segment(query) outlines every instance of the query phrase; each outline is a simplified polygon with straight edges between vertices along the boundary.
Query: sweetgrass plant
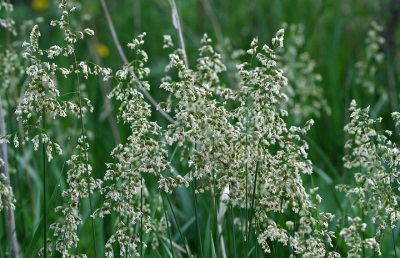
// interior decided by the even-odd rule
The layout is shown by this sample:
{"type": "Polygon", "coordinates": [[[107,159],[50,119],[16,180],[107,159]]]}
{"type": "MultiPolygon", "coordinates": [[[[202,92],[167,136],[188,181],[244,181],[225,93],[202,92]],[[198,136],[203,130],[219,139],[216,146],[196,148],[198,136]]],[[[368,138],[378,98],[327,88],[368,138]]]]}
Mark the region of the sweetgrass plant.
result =
{"type": "Polygon", "coordinates": [[[77,228],[82,222],[77,211],[85,199],[89,199],[90,210],[92,211],[91,192],[95,189],[100,187],[100,182],[90,177],[91,167],[88,162],[88,146],[86,139],[83,118],[87,111],[94,111],[89,99],[82,97],[79,81],[81,76],[86,79],[91,74],[102,73],[106,78],[110,73],[110,69],[104,69],[96,65],[90,66],[84,61],[78,61],[75,56],[74,47],[78,39],[83,39],[85,35],[94,35],[93,31],[89,29],[74,32],[69,23],[69,15],[75,11],[75,7],[69,7],[66,1],[62,1],[59,6],[62,12],[60,19],[51,21],[51,25],[59,28],[64,33],[64,41],[62,45],[54,45],[46,49],[40,49],[39,40],[41,35],[39,26],[35,25],[30,34],[29,42],[24,42],[25,52],[21,55],[31,63],[25,70],[30,79],[24,95],[15,112],[17,119],[24,125],[25,131],[23,138],[18,140],[18,134],[14,134],[14,144],[17,148],[21,141],[24,146],[30,140],[33,144],[33,150],[38,151],[40,145],[43,155],[42,169],[43,173],[43,196],[44,246],[38,254],[53,253],[52,240],[47,238],[47,209],[46,180],[47,176],[46,166],[53,158],[53,150],[60,156],[63,152],[59,143],[55,142],[46,129],[48,119],[64,118],[70,113],[80,119],[81,135],[78,140],[78,154],[73,156],[66,162],[71,168],[67,173],[67,182],[70,189],[64,190],[62,195],[67,198],[67,205],[57,207],[55,212],[62,212],[64,221],[53,224],[49,227],[54,229],[54,235],[58,237],[55,249],[64,256],[68,256],[68,250],[72,247],[76,247],[79,239],[76,233],[77,228]],[[72,100],[66,99],[65,95],[60,94],[56,74],[65,78],[69,76],[76,75],[78,82],[76,91],[66,96],[76,95],[72,100]],[[67,67],[60,67],[54,60],[60,56],[69,57],[75,62],[67,67]]]}
{"type": "Polygon", "coordinates": [[[125,124],[129,125],[131,131],[124,144],[120,144],[114,148],[111,154],[115,162],[106,164],[107,170],[103,180],[105,184],[100,192],[106,197],[102,207],[95,212],[101,219],[106,215],[113,214],[116,225],[116,231],[107,240],[105,248],[105,257],[114,257],[113,245],[119,245],[119,256],[143,256],[143,248],[147,246],[142,236],[151,232],[164,234],[162,227],[158,227],[160,221],[156,219],[158,214],[164,212],[154,200],[149,204],[148,198],[157,198],[158,193],[149,188],[146,180],[147,174],[153,176],[157,182],[160,189],[169,195],[176,186],[176,180],[170,176],[172,168],[167,159],[167,152],[164,146],[166,144],[155,139],[162,131],[160,126],[148,119],[151,113],[149,104],[145,102],[142,93],[137,89],[143,87],[148,91],[150,86],[143,78],[151,71],[146,67],[147,55],[141,48],[144,43],[145,34],[141,34],[133,42],[128,44],[128,47],[135,51],[137,59],[125,65],[122,69],[117,71],[113,77],[118,83],[107,97],[114,98],[120,102],[117,118],[125,124]],[[141,80],[139,85],[137,79],[141,80]]]}
{"type": "Polygon", "coordinates": [[[324,114],[328,116],[331,114],[331,110],[324,96],[323,88],[319,85],[322,83],[322,76],[316,72],[316,62],[311,58],[309,53],[304,50],[306,46],[306,42],[304,34],[304,27],[301,23],[296,25],[285,25],[288,36],[286,47],[282,49],[279,53],[281,57],[280,60],[282,64],[285,75],[288,80],[288,85],[282,89],[288,97],[287,101],[282,104],[297,124],[313,117],[317,118],[324,114]]]}
{"type": "MultiPolygon", "coordinates": [[[[309,145],[306,138],[314,123],[313,119],[331,112],[324,97],[316,64],[305,50],[304,32],[302,25],[291,25],[277,31],[270,44],[261,45],[255,37],[246,51],[234,51],[231,56],[241,57],[232,61],[216,51],[211,38],[205,33],[201,39],[196,58],[187,54],[175,2],[171,1],[174,26],[178,29],[180,48],[175,48],[172,35],[164,35],[164,51],[168,51],[168,62],[158,84],[151,81],[144,32],[126,45],[133,57],[115,70],[83,58],[78,53],[88,38],[96,36],[93,30],[78,22],[82,10],[72,1],[62,0],[58,7],[62,15],[49,23],[62,37],[59,43],[43,42],[40,25],[33,25],[28,40],[23,42],[21,55],[14,47],[1,48],[0,77],[4,83],[0,93],[2,97],[19,90],[16,81],[26,79],[20,98],[15,98],[16,109],[9,100],[3,107],[17,119],[18,129],[9,133],[2,131],[1,142],[16,151],[18,147],[39,152],[23,156],[37,161],[34,173],[40,174],[42,198],[40,212],[41,220],[27,247],[22,250],[26,256],[87,257],[261,257],[268,255],[279,257],[365,257],[371,252],[381,256],[384,237],[391,231],[392,243],[396,241],[395,230],[400,217],[399,196],[398,148],[390,138],[391,132],[378,130],[381,119],[371,119],[367,109],[357,108],[355,101],[350,103],[351,121],[344,127],[349,136],[345,146],[348,150],[343,166],[354,176],[354,184],[341,184],[336,187],[352,202],[348,211],[341,213],[326,209],[318,187],[313,180],[313,163],[309,156],[309,145]],[[91,101],[90,86],[96,77],[113,87],[107,95],[114,105],[119,128],[123,131],[121,141],[101,157],[95,157],[91,132],[88,128],[100,103],[91,101]],[[163,92],[164,99],[153,107],[145,101],[154,88],[163,92]],[[154,111],[165,112],[168,124],[153,120],[154,111]],[[48,181],[55,175],[59,178],[55,186],[48,181]],[[95,171],[94,161],[100,164],[95,171]],[[286,32],[290,40],[284,40],[286,32]],[[54,194],[48,197],[51,188],[54,194]]],[[[367,63],[358,63],[356,82],[371,88],[375,69],[370,63],[381,62],[379,47],[384,41],[377,33],[382,29],[375,23],[368,37],[367,63]]],[[[22,208],[13,194],[8,175],[2,172],[0,184],[0,209],[22,208]]],[[[14,23],[7,16],[0,21],[11,33],[15,32],[14,23]]],[[[12,6],[1,0],[1,7],[11,12],[12,6]]],[[[400,113],[392,113],[396,124],[400,124],[400,113]]],[[[2,168],[6,167],[7,156],[2,155],[2,168]]]]}
{"type": "Polygon", "coordinates": [[[384,59],[384,54],[382,51],[383,44],[386,42],[382,35],[383,27],[376,22],[372,21],[370,26],[371,26],[367,33],[365,41],[366,46],[365,51],[365,57],[362,61],[358,61],[355,65],[355,83],[360,86],[366,91],[370,94],[374,94],[378,89],[378,92],[382,97],[387,98],[387,94],[384,89],[383,85],[376,85],[375,77],[377,76],[377,71],[384,59]]]}
{"type": "MultiPolygon", "coordinates": [[[[380,247],[380,243],[384,236],[385,230],[390,229],[394,235],[394,229],[400,219],[399,198],[399,178],[400,174],[398,170],[399,160],[399,151],[397,145],[389,139],[392,131],[380,131],[376,129],[381,121],[381,118],[373,119],[369,117],[369,107],[364,109],[358,108],[355,101],[353,100],[350,107],[351,117],[351,122],[344,127],[345,131],[349,134],[349,138],[344,146],[352,151],[343,158],[344,162],[344,167],[350,170],[354,177],[354,185],[336,185],[337,190],[344,192],[353,199],[352,205],[360,209],[361,217],[348,218],[349,223],[349,227],[345,227],[340,231],[340,235],[344,237],[346,243],[350,248],[348,254],[352,257],[359,257],[359,253],[365,248],[374,248],[377,254],[381,255],[380,247]],[[367,237],[359,234],[366,231],[367,227],[373,228],[371,237],[367,237]]],[[[397,125],[399,124],[399,113],[395,112],[391,114],[397,125]]]]}

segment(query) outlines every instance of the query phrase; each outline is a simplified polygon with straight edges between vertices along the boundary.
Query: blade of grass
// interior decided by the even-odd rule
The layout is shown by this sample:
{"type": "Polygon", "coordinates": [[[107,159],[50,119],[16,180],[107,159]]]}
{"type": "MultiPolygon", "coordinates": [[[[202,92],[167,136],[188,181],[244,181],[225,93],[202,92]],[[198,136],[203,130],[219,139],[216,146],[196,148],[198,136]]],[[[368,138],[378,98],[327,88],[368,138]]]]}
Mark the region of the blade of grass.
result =
{"type": "Polygon", "coordinates": [[[43,184],[43,224],[44,240],[43,238],[44,244],[43,242],[44,248],[44,257],[46,258],[47,256],[47,204],[46,206],[47,198],[47,193],[46,188],[47,184],[46,182],[47,178],[46,173],[46,144],[43,140],[43,131],[45,127],[45,116],[46,114],[44,108],[43,109],[41,114],[42,116],[42,129],[40,133],[40,141],[42,148],[42,154],[43,184]]]}
{"type": "Polygon", "coordinates": [[[231,234],[232,236],[232,245],[233,257],[236,258],[236,248],[235,250],[236,244],[235,230],[234,223],[234,218],[233,209],[232,205],[229,205],[230,215],[231,234]]]}
{"type": "MultiPolygon", "coordinates": [[[[33,254],[38,245],[38,243],[42,234],[44,226],[44,218],[45,217],[41,216],[40,221],[34,233],[28,246],[27,250],[24,255],[25,258],[35,257],[38,254],[33,254]]],[[[60,181],[62,177],[62,170],[63,172],[66,164],[67,154],[65,154],[65,156],[63,164],[60,175],[58,179],[58,183],[57,184],[54,188],[52,194],[48,203],[48,207],[53,207],[53,204],[56,199],[56,195],[58,197],[61,194],[57,193],[57,195],[56,193],[59,188],[58,186],[60,181]]]]}
{"type": "Polygon", "coordinates": [[[203,248],[201,237],[200,227],[199,222],[198,207],[197,196],[195,192],[196,186],[197,188],[196,182],[197,184],[196,178],[194,177],[192,190],[194,203],[195,219],[196,223],[196,234],[200,251],[200,258],[204,258],[203,253],[202,247],[203,248]]]}
{"type": "Polygon", "coordinates": [[[174,0],[169,0],[170,6],[171,4],[172,14],[172,19],[174,27],[178,30],[180,44],[182,51],[186,68],[188,69],[189,67],[187,56],[185,48],[185,44],[183,38],[182,28],[180,22],[180,20],[176,5],[174,0]]]}
{"type": "Polygon", "coordinates": [[[213,238],[213,234],[211,230],[210,233],[211,237],[210,238],[211,244],[212,258],[217,258],[217,256],[214,243],[213,238]]]}
{"type": "Polygon", "coordinates": [[[306,135],[303,135],[305,139],[310,145],[311,147],[315,149],[320,156],[320,157],[325,163],[329,169],[332,173],[332,174],[338,176],[336,177],[340,177],[340,173],[335,167],[329,158],[325,153],[314,140],[306,135]]]}
{"type": "Polygon", "coordinates": [[[251,241],[250,240],[252,224],[253,215],[254,211],[255,199],[256,186],[258,173],[259,171],[260,163],[261,162],[257,161],[256,166],[255,176],[254,181],[252,197],[250,211],[249,226],[248,235],[246,241],[247,242],[251,241]]]}
{"type": "Polygon", "coordinates": [[[169,198],[167,194],[165,192],[164,194],[165,198],[166,198],[168,203],[176,225],[182,242],[185,246],[185,248],[188,254],[190,253],[189,250],[188,246],[185,243],[185,241],[179,225],[173,208],[169,198]]]}

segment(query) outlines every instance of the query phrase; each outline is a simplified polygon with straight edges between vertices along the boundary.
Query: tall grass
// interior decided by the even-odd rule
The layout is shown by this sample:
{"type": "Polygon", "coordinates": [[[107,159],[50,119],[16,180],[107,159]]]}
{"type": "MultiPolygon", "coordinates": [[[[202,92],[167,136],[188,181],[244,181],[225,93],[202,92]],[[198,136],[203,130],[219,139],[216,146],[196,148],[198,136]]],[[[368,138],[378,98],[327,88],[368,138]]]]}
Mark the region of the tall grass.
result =
{"type": "MultiPolygon", "coordinates": [[[[398,114],[397,106],[396,72],[392,66],[397,57],[385,40],[392,36],[388,26],[395,18],[388,15],[379,20],[378,2],[365,0],[362,4],[334,1],[272,1],[268,2],[250,1],[122,1],[119,6],[103,1],[32,1],[32,7],[1,0],[0,97],[5,114],[1,139],[9,151],[0,157],[4,162],[0,187],[2,215],[0,257],[73,256],[88,257],[340,257],[398,256],[399,186],[397,134],[398,114]],[[14,213],[15,228],[8,222],[14,213]]],[[[379,5],[390,7],[391,1],[379,5]]]]}

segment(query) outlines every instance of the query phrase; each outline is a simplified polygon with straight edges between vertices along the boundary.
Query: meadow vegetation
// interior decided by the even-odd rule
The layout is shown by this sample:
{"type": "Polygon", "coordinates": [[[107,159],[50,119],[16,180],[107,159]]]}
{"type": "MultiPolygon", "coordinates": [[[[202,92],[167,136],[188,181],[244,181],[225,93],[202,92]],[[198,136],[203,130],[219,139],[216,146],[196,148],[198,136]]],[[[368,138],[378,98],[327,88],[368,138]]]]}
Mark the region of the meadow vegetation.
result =
{"type": "Polygon", "coordinates": [[[395,1],[314,1],[237,1],[121,1],[117,5],[103,0],[15,1],[0,0],[0,220],[0,257],[381,257],[400,257],[400,151],[398,146],[400,121],[396,43],[395,1]]]}

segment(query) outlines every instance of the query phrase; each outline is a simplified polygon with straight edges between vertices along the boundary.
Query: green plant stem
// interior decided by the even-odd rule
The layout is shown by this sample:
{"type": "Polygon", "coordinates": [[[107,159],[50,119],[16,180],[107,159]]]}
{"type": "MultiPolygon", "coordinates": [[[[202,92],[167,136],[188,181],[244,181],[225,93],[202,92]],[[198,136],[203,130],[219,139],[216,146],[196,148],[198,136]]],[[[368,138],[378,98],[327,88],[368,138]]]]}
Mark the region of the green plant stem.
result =
{"type": "Polygon", "coordinates": [[[140,241],[141,243],[140,248],[140,253],[142,258],[143,256],[143,224],[143,180],[144,182],[142,173],[141,176],[141,180],[140,197],[140,208],[142,212],[141,218],[140,235],[140,241]]]}
{"type": "Polygon", "coordinates": [[[255,176],[253,188],[252,198],[251,202],[252,201],[250,209],[249,227],[248,236],[246,240],[247,240],[248,243],[250,240],[251,233],[252,221],[254,211],[255,199],[256,186],[257,180],[257,176],[259,171],[260,161],[257,161],[256,166],[255,176]]]}
{"type": "Polygon", "coordinates": [[[179,36],[180,44],[182,51],[185,65],[188,70],[189,68],[189,66],[186,52],[185,47],[185,45],[183,37],[182,28],[180,22],[180,20],[176,5],[174,0],[169,0],[170,6],[171,4],[172,14],[173,24],[174,26],[178,31],[179,36]]]}
{"type": "MultiPolygon", "coordinates": [[[[20,258],[20,247],[17,238],[15,221],[14,210],[10,207],[5,207],[4,212],[6,232],[6,238],[8,242],[8,246],[9,246],[11,250],[10,254],[11,254],[13,258],[20,258]]],[[[10,180],[8,160],[8,156],[6,143],[2,143],[0,146],[0,159],[2,159],[4,163],[0,168],[0,174],[3,174],[5,179],[1,183],[7,188],[11,189],[10,180]]],[[[5,120],[1,96],[0,97],[0,135],[6,135],[5,120]]],[[[0,197],[3,199],[3,204],[8,205],[6,204],[14,202],[10,196],[5,195],[0,197]]]]}
{"type": "Polygon", "coordinates": [[[46,258],[47,256],[47,210],[46,199],[47,201],[46,188],[47,183],[46,180],[46,149],[45,142],[43,142],[43,136],[45,125],[45,111],[43,107],[42,114],[42,129],[40,133],[40,138],[42,149],[42,156],[43,176],[43,213],[44,221],[43,225],[44,243],[43,242],[44,248],[44,257],[46,258]]]}
{"type": "MultiPolygon", "coordinates": [[[[77,87],[79,106],[79,112],[81,129],[81,133],[83,140],[84,156],[85,162],[86,178],[88,191],[89,205],[90,213],[92,216],[93,212],[93,208],[91,191],[90,182],[89,168],[88,155],[87,144],[85,134],[86,131],[84,125],[82,106],[83,106],[81,93],[80,88],[80,82],[78,74],[77,75],[77,87]]],[[[97,254],[96,234],[95,229],[94,217],[90,216],[91,220],[92,232],[93,241],[94,245],[94,257],[98,257],[97,254]]],[[[76,65],[77,63],[77,59],[74,51],[73,55],[75,63],[76,65]]],[[[75,68],[78,70],[78,67],[75,68]]]]}
{"type": "Polygon", "coordinates": [[[233,257],[236,258],[236,251],[235,249],[236,245],[235,230],[234,223],[234,219],[233,208],[231,204],[229,205],[230,213],[230,221],[232,233],[232,239],[233,243],[232,247],[233,253],[233,257]]]}
{"type": "MultiPolygon", "coordinates": [[[[248,233],[248,191],[248,174],[249,176],[248,169],[248,164],[246,161],[245,168],[245,174],[246,172],[245,179],[245,215],[246,217],[245,222],[246,220],[245,229],[245,233],[247,237],[248,233]]],[[[245,132],[246,134],[245,138],[246,150],[247,152],[248,140],[248,135],[249,117],[248,113],[247,111],[246,118],[246,128],[245,132]]],[[[248,254],[248,239],[245,239],[245,258],[248,254]]]]}
{"type": "Polygon", "coordinates": [[[392,237],[393,245],[394,253],[394,257],[397,258],[397,253],[396,248],[397,250],[396,245],[395,238],[394,229],[390,230],[392,231],[392,237]]]}
{"type": "Polygon", "coordinates": [[[217,251],[218,249],[218,241],[219,237],[218,222],[218,208],[216,200],[216,196],[215,191],[216,193],[215,185],[216,185],[214,181],[215,176],[215,172],[213,169],[212,176],[212,188],[210,188],[211,190],[213,201],[214,213],[215,237],[214,246],[217,251]]]}
{"type": "MultiPolygon", "coordinates": [[[[88,190],[89,204],[90,214],[93,214],[93,209],[91,192],[90,181],[89,170],[88,157],[88,153],[86,145],[86,137],[83,137],[83,143],[84,149],[85,161],[86,177],[88,190]]],[[[95,229],[94,220],[93,216],[89,216],[91,217],[92,233],[94,244],[94,253],[95,257],[97,257],[97,253],[96,236],[95,229]]],[[[79,94],[80,109],[81,131],[82,135],[84,136],[85,130],[83,122],[82,101],[81,94],[79,94]]]]}
{"type": "Polygon", "coordinates": [[[166,209],[165,207],[165,203],[164,198],[160,198],[162,199],[163,207],[164,214],[167,226],[168,236],[170,244],[171,253],[174,255],[173,249],[173,245],[172,240],[171,232],[169,224],[169,222],[166,209]]]}
{"type": "MultiPolygon", "coordinates": [[[[122,48],[117,36],[113,23],[106,4],[104,0],[100,0],[102,7],[104,13],[115,45],[116,45],[119,54],[124,64],[128,64],[128,60],[122,48]]],[[[175,123],[175,120],[167,113],[161,108],[160,109],[158,104],[148,91],[145,90],[142,86],[142,84],[136,75],[133,70],[131,70],[132,76],[133,76],[136,83],[140,86],[139,89],[145,96],[149,101],[153,107],[157,108],[158,112],[168,121],[173,124],[175,123]]]]}
{"type": "Polygon", "coordinates": [[[181,238],[182,243],[185,247],[186,250],[188,254],[190,253],[187,244],[186,246],[186,242],[184,238],[179,225],[173,208],[169,198],[168,199],[168,195],[165,193],[164,192],[165,197],[167,200],[171,210],[173,217],[179,233],[181,238]]]}
{"type": "Polygon", "coordinates": [[[197,204],[198,206],[197,197],[197,196],[195,192],[197,186],[197,182],[196,178],[194,178],[192,186],[193,186],[193,191],[192,189],[193,194],[194,204],[195,215],[196,223],[196,235],[197,235],[200,252],[200,257],[202,258],[204,257],[202,247],[203,247],[201,239],[201,236],[199,222],[198,209],[197,204]]]}

